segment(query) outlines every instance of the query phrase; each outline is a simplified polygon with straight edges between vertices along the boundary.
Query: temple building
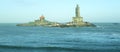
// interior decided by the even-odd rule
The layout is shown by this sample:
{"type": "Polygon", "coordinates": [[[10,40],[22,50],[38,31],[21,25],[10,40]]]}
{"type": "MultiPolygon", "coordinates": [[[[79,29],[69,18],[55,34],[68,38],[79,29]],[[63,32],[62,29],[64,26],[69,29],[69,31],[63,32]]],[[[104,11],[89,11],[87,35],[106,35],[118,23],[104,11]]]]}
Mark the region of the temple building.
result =
{"type": "Polygon", "coordinates": [[[41,17],[40,15],[40,21],[44,21],[45,19],[46,18],[42,15],[41,17]]]}
{"type": "Polygon", "coordinates": [[[43,25],[47,25],[48,23],[48,22],[43,15],[41,16],[40,16],[38,20],[35,20],[35,25],[38,26],[43,25]]]}

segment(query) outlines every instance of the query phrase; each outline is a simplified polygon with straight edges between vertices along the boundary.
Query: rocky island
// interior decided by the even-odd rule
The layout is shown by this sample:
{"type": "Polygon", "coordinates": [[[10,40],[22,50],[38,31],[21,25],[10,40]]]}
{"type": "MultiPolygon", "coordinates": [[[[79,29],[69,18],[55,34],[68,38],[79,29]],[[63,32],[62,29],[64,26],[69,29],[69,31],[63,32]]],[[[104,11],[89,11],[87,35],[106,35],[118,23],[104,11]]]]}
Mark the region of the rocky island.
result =
{"type": "Polygon", "coordinates": [[[36,20],[33,22],[25,23],[21,24],[17,24],[17,26],[42,26],[55,27],[95,27],[97,26],[91,23],[87,22],[85,22],[83,21],[83,17],[80,16],[80,14],[79,5],[77,5],[75,9],[75,12],[76,16],[74,17],[73,18],[71,22],[68,22],[64,24],[56,22],[53,22],[46,20],[44,16],[43,15],[39,18],[41,19],[36,20]]]}
{"type": "Polygon", "coordinates": [[[60,23],[56,22],[51,22],[45,19],[45,17],[43,15],[39,18],[41,19],[36,20],[33,22],[25,23],[21,24],[17,24],[17,26],[59,26],[60,23]]]}

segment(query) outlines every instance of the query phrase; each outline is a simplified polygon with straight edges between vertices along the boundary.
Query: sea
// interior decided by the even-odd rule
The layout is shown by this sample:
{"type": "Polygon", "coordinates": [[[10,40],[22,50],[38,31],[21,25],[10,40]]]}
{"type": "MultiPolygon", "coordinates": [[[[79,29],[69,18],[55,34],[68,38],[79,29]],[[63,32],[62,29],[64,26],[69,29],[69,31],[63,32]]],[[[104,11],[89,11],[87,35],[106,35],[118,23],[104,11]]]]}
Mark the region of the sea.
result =
{"type": "Polygon", "coordinates": [[[93,23],[98,27],[63,27],[65,28],[57,27],[48,27],[32,26],[27,27],[25,26],[16,26],[16,23],[0,23],[0,52],[120,52],[120,24],[118,23],[93,23]]]}

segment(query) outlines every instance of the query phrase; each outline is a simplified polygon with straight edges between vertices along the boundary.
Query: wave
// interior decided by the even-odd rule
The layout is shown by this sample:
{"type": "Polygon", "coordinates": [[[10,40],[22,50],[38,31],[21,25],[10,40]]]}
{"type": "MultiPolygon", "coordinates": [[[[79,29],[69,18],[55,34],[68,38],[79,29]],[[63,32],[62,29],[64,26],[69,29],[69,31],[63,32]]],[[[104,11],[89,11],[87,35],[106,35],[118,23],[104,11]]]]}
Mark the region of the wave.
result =
{"type": "Polygon", "coordinates": [[[81,49],[70,48],[60,47],[53,47],[55,46],[51,47],[36,47],[24,46],[19,46],[7,45],[0,45],[0,48],[10,48],[14,49],[12,48],[19,49],[40,49],[44,50],[42,49],[49,50],[76,50],[76,51],[81,49]]]}
{"type": "MultiPolygon", "coordinates": [[[[117,49],[113,50],[113,49],[109,49],[108,51],[107,49],[103,49],[102,50],[100,49],[101,50],[93,49],[92,51],[91,49],[80,49],[81,48],[77,49],[77,48],[65,48],[65,47],[27,47],[27,46],[25,47],[25,46],[0,45],[0,51],[2,47],[4,50],[3,51],[8,50],[9,51],[9,50],[11,51],[10,49],[12,49],[12,52],[13,50],[24,50],[24,52],[27,52],[28,50],[39,51],[39,52],[51,52],[51,51],[54,52],[55,51],[55,52],[117,52],[120,51],[119,49],[116,50],[117,49]]],[[[19,52],[17,51],[17,52],[19,52]]],[[[20,51],[21,52],[21,51],[20,51]]],[[[22,52],[23,52],[23,51],[22,52]]]]}

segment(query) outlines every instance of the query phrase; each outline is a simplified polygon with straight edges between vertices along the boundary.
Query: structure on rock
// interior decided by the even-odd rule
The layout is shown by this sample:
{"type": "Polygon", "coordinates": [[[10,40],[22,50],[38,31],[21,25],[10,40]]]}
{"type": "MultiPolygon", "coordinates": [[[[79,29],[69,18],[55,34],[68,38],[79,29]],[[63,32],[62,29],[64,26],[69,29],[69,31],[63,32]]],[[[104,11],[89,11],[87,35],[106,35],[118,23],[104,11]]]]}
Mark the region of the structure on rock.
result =
{"type": "Polygon", "coordinates": [[[80,12],[78,4],[75,11],[77,12],[75,12],[76,16],[74,17],[73,18],[73,22],[76,23],[83,22],[83,17],[80,16],[80,12]]]}
{"type": "Polygon", "coordinates": [[[72,22],[68,22],[66,25],[71,26],[79,26],[77,27],[81,26],[79,27],[84,26],[96,26],[93,24],[88,22],[84,22],[83,19],[84,18],[80,16],[80,8],[78,4],[75,9],[75,17],[73,17],[72,22]]]}
{"type": "Polygon", "coordinates": [[[51,26],[49,27],[54,26],[59,26],[61,24],[57,22],[51,22],[45,19],[46,18],[42,15],[41,17],[40,15],[40,19],[36,20],[33,22],[25,23],[21,24],[17,24],[17,26],[51,26]]]}

